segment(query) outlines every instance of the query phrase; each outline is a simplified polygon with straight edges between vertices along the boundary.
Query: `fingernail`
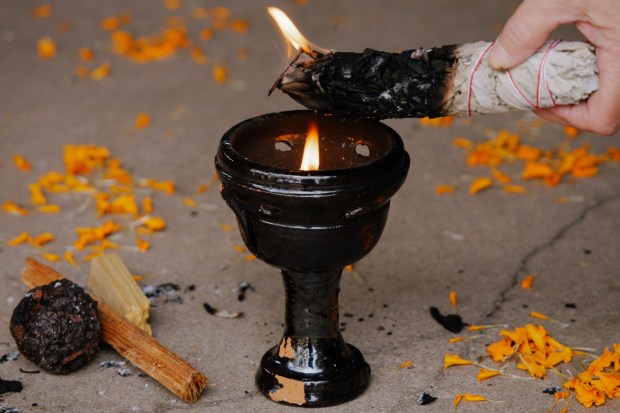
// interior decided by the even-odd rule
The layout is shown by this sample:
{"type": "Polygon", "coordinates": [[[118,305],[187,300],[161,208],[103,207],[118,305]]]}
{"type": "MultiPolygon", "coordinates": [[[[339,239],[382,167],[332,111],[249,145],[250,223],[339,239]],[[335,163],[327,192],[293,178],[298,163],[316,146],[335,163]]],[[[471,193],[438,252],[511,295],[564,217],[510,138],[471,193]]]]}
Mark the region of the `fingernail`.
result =
{"type": "Polygon", "coordinates": [[[511,68],[514,59],[508,51],[500,44],[494,44],[489,53],[488,60],[491,67],[497,70],[505,70],[511,68]]]}

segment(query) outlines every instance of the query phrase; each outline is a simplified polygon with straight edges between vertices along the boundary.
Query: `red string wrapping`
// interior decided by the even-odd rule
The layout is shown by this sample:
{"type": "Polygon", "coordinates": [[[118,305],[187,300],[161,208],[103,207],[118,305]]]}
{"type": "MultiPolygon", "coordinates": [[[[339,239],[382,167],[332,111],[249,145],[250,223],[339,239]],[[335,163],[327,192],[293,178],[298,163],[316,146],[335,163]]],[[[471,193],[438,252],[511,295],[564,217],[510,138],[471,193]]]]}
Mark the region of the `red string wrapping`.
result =
{"type": "MultiPolygon", "coordinates": [[[[545,51],[538,70],[537,79],[536,95],[535,97],[536,101],[532,102],[523,92],[513,78],[510,70],[506,70],[506,75],[514,89],[517,95],[521,97],[523,101],[533,109],[541,109],[541,89],[543,84],[545,85],[549,98],[554,106],[556,105],[553,95],[549,87],[546,77],[546,66],[551,52],[563,39],[552,41],[545,51]]],[[[479,67],[484,57],[495,43],[493,42],[487,46],[477,59],[473,66],[468,82],[467,101],[467,114],[471,116],[471,108],[472,86],[475,73],[479,67]]]]}

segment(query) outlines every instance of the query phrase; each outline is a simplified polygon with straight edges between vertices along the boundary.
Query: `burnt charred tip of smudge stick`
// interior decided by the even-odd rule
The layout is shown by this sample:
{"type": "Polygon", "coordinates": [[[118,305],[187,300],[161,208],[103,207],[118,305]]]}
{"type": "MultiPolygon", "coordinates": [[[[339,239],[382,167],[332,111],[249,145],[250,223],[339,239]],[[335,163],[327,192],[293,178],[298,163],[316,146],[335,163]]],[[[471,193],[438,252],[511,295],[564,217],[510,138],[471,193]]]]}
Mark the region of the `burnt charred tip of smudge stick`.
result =
{"type": "Polygon", "coordinates": [[[269,97],[278,86],[283,78],[290,67],[292,67],[295,62],[299,59],[301,55],[305,51],[301,50],[300,50],[296,56],[290,63],[286,65],[271,87],[268,92],[269,97]]]}

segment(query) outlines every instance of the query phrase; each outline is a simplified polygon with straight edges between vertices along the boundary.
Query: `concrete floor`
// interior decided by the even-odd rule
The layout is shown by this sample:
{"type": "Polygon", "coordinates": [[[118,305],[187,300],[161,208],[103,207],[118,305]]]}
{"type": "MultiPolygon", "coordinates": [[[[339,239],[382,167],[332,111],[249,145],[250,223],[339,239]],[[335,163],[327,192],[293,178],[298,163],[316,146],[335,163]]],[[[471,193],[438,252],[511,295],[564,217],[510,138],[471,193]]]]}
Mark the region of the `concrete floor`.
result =
{"type": "MultiPolygon", "coordinates": [[[[205,47],[209,65],[194,64],[184,49],[170,60],[138,65],[109,51],[108,34],[98,28],[102,18],[128,10],[133,14],[131,32],[158,33],[168,15],[184,15],[194,40],[205,23],[190,17],[194,6],[214,7],[218,3],[184,0],[181,11],[168,11],[160,1],[106,2],[54,1],[51,17],[37,21],[29,14],[39,1],[0,2],[0,204],[10,199],[28,204],[27,184],[48,170],[62,170],[62,146],[69,143],[89,143],[106,146],[135,176],[176,180],[177,196],[155,195],[156,213],[168,221],[168,229],[151,237],[152,249],[143,254],[124,249],[119,252],[133,273],[145,275],[144,284],[177,283],[184,302],[157,303],[151,314],[154,336],[209,376],[209,387],[196,404],[186,405],[149,377],[141,377],[134,366],[130,377],[121,377],[112,369],[101,370],[99,363],[121,358],[106,346],[90,364],[68,376],[20,373],[37,367],[23,358],[0,364],[1,378],[23,381],[23,392],[0,395],[0,412],[11,406],[23,412],[182,412],[296,412],[300,409],[277,405],[258,394],[252,379],[261,355],[281,338],[284,296],[278,271],[258,261],[248,262],[233,246],[242,242],[237,231],[223,231],[222,224],[235,225],[234,217],[214,188],[196,198],[201,204],[191,209],[181,202],[200,184],[211,182],[214,155],[221,135],[235,123],[258,114],[299,107],[280,92],[267,99],[266,92],[285,61],[282,44],[264,10],[269,4],[283,8],[314,43],[339,50],[360,50],[366,47],[395,50],[493,38],[518,1],[453,1],[417,2],[398,0],[375,2],[310,0],[303,7],[292,1],[226,1],[235,18],[249,18],[248,34],[218,33],[205,47]],[[112,64],[109,77],[98,82],[74,76],[78,48],[90,45],[97,54],[91,68],[106,60],[112,64]],[[59,48],[55,59],[43,62],[36,55],[36,41],[43,36],[54,37],[59,48]],[[202,302],[231,311],[244,311],[240,319],[223,319],[204,312],[202,302]],[[227,85],[216,84],[210,70],[220,62],[231,67],[227,85]],[[17,172],[10,159],[16,152],[25,156],[34,166],[30,173],[17,172]],[[132,126],[138,111],[152,115],[152,125],[136,132],[132,126]],[[241,303],[233,289],[245,280],[255,287],[241,303]],[[248,47],[249,57],[242,62],[235,57],[240,47],[248,47]],[[64,22],[71,24],[67,33],[57,29],[64,22]]],[[[461,412],[547,412],[554,399],[541,390],[561,383],[553,373],[542,380],[515,380],[499,377],[476,384],[476,369],[470,366],[441,369],[446,351],[472,359],[485,355],[484,346],[496,339],[497,330],[489,330],[479,339],[449,345],[450,334],[432,320],[427,309],[435,305],[448,312],[448,291],[458,292],[460,315],[471,324],[506,324],[513,328],[530,322],[530,309],[570,323],[568,329],[542,322],[556,339],[568,345],[591,347],[598,353],[620,339],[620,282],[618,266],[620,218],[620,168],[605,164],[594,179],[566,182],[552,189],[528,181],[525,195],[512,195],[493,189],[473,197],[467,193],[467,180],[486,172],[465,167],[463,151],[450,144],[456,135],[482,142],[489,130],[523,131],[519,126],[534,119],[529,113],[459,119],[449,128],[420,126],[414,119],[387,122],[402,135],[413,162],[408,179],[393,201],[386,230],[376,249],[355,267],[360,276],[343,275],[340,305],[345,339],[362,350],[372,369],[372,381],[366,393],[351,403],[323,410],[331,412],[448,412],[457,393],[478,393],[503,402],[460,405],[461,412]],[[540,273],[532,290],[522,291],[517,282],[529,273],[540,273]],[[451,195],[435,196],[435,185],[455,183],[461,188],[451,195]],[[416,400],[423,391],[439,398],[433,405],[417,406],[416,400]],[[398,370],[399,364],[411,360],[414,367],[398,370]],[[557,197],[568,197],[575,202],[557,204],[557,197]]],[[[57,238],[47,249],[61,254],[74,240],[74,227],[100,224],[92,205],[76,213],[84,197],[56,197],[65,209],[60,215],[0,216],[0,238],[9,239],[25,230],[35,234],[50,230],[57,238]]],[[[16,349],[7,328],[12,311],[25,290],[18,277],[26,256],[41,257],[34,248],[0,246],[0,355],[16,349]]],[[[548,124],[523,133],[530,143],[551,149],[565,139],[560,126],[548,124]]],[[[81,263],[81,270],[62,261],[51,265],[77,283],[86,284],[89,265],[81,263]]],[[[589,142],[597,153],[618,145],[620,136],[605,138],[583,134],[577,142],[589,142]]],[[[617,399],[591,411],[612,412],[620,410],[617,399]]],[[[572,402],[570,412],[586,411],[572,402]]],[[[132,244],[131,236],[118,242],[132,244]]]]}

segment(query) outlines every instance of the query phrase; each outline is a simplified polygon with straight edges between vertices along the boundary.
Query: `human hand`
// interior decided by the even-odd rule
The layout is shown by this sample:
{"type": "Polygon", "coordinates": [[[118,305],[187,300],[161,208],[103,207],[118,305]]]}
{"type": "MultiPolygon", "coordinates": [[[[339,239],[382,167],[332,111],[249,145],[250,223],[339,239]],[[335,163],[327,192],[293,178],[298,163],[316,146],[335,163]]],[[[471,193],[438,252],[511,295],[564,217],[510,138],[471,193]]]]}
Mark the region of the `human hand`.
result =
{"type": "Polygon", "coordinates": [[[535,110],[536,114],[549,120],[603,135],[610,135],[620,130],[620,0],[524,0],[506,23],[489,54],[489,62],[492,67],[503,70],[512,68],[523,62],[542,46],[554,29],[563,24],[574,23],[578,29],[596,49],[597,64],[599,71],[599,89],[585,101],[578,104],[535,110]]]}

